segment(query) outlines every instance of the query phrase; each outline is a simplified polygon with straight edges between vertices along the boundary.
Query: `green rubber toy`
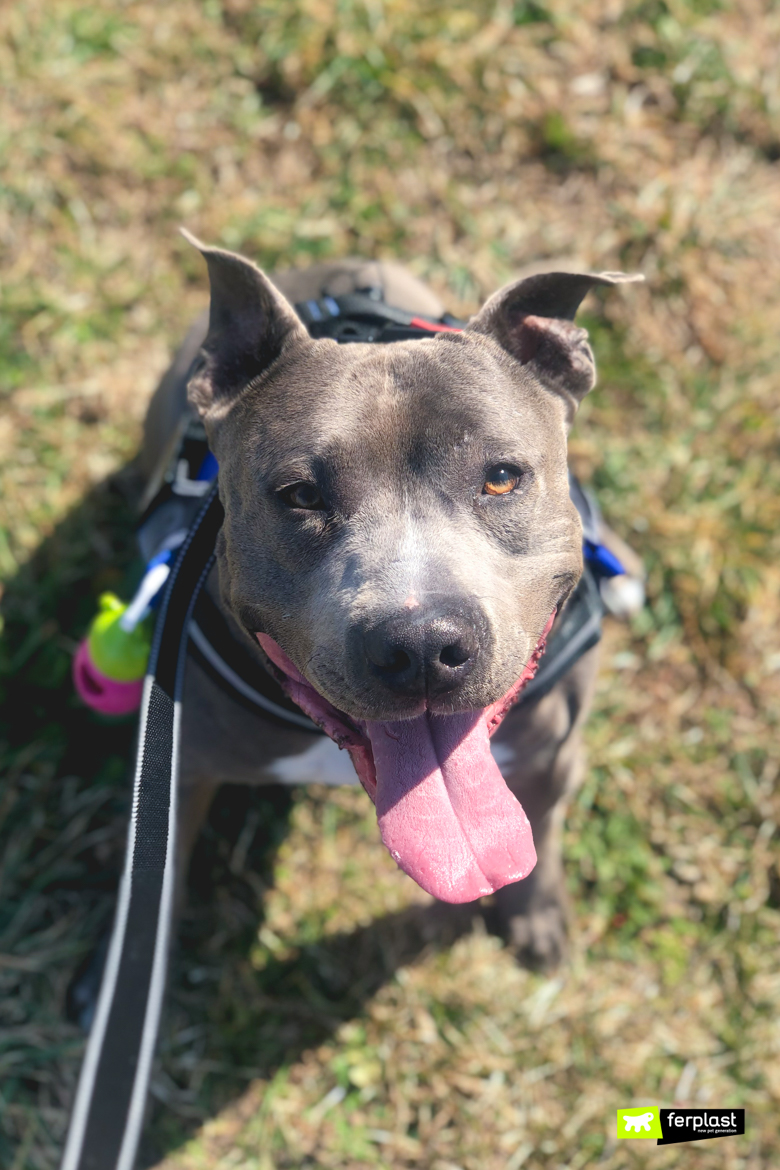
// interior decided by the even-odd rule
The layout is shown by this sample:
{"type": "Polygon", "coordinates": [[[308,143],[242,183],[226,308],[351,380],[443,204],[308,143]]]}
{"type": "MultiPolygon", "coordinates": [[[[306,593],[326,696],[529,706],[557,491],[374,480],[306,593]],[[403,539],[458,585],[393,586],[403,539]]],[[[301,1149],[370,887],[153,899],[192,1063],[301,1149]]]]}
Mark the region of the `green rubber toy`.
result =
{"type": "Polygon", "coordinates": [[[124,630],[119,621],[128,608],[114,593],[103,593],[99,599],[99,611],[91,624],[87,638],[90,657],[96,668],[108,678],[120,682],[131,682],[142,678],[145,674],[151,647],[151,630],[148,621],[139,622],[131,631],[124,630]]]}

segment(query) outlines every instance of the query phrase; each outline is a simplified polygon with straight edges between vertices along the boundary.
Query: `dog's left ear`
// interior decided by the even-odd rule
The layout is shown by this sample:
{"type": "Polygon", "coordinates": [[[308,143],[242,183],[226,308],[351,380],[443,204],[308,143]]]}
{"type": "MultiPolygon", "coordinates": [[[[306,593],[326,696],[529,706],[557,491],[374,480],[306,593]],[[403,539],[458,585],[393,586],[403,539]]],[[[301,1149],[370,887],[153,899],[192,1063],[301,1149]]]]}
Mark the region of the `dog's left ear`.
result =
{"type": "Polygon", "coordinates": [[[596,376],[595,363],[586,332],[573,324],[574,315],[586,294],[594,286],[608,286],[645,280],[643,276],[606,272],[599,274],[547,273],[528,277],[505,287],[492,296],[467,326],[467,331],[491,336],[522,365],[530,365],[542,384],[563,398],[569,425],[581,400],[594,385],[596,376]]]}
{"type": "Polygon", "coordinates": [[[239,392],[251,381],[266,370],[292,345],[310,340],[308,333],[290,304],[256,265],[241,256],[222,249],[206,246],[182,228],[180,233],[203,255],[208,267],[211,295],[208,332],[188,384],[188,398],[203,416],[228,407],[239,392]]]}

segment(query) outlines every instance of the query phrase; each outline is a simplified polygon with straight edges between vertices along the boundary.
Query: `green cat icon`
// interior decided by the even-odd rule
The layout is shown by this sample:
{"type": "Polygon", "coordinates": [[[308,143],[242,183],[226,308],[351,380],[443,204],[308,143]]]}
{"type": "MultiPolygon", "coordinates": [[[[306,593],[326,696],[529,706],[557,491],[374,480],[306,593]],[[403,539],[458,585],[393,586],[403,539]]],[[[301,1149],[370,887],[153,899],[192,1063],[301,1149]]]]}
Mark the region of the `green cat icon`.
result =
{"type": "Polygon", "coordinates": [[[662,1132],[658,1107],[625,1107],[617,1109],[617,1139],[658,1139],[662,1137],[662,1132]]]}

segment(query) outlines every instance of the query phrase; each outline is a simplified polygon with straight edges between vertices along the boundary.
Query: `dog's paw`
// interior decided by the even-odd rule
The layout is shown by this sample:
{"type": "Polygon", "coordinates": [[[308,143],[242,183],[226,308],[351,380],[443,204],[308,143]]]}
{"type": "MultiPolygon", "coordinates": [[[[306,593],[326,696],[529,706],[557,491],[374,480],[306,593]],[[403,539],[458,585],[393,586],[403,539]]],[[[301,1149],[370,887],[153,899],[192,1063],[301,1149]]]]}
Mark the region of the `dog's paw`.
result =
{"type": "Polygon", "coordinates": [[[106,930],[93,951],[86,957],[70,982],[66,994],[65,1013],[68,1020],[76,1024],[84,1033],[89,1033],[93,1023],[110,941],[110,931],[106,930]]]}
{"type": "Polygon", "coordinates": [[[560,965],[566,957],[568,949],[566,914],[562,905],[552,903],[540,909],[532,909],[526,914],[512,916],[504,922],[502,931],[508,947],[512,950],[521,965],[537,971],[550,972],[560,965]]]}

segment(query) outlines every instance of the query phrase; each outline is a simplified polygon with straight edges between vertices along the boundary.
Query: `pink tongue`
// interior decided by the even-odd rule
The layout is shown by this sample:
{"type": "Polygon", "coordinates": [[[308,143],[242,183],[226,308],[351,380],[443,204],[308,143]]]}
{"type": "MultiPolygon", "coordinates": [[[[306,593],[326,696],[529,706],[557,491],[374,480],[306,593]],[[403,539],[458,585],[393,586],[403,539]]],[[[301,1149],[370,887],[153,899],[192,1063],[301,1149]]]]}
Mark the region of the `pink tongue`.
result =
{"type": "Polygon", "coordinates": [[[381,837],[399,866],[425,890],[444,902],[468,902],[527,876],[536,863],[531,827],[521,805],[510,792],[490,752],[486,711],[446,716],[423,715],[411,721],[369,722],[365,726],[371,741],[377,777],[376,806],[381,837]]]}

